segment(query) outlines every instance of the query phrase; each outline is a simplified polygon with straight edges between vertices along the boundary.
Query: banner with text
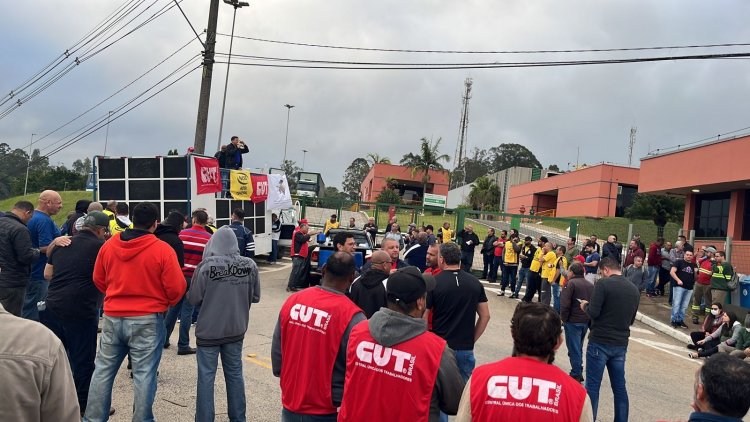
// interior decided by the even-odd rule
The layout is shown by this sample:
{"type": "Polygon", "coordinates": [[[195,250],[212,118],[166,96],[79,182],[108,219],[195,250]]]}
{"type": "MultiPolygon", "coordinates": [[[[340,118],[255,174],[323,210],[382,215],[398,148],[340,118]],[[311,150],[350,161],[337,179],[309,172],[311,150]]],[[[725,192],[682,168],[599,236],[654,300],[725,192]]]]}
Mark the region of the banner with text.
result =
{"type": "Polygon", "coordinates": [[[251,200],[253,192],[253,187],[251,181],[250,171],[246,170],[231,170],[230,175],[230,192],[233,198],[237,200],[251,200]]]}
{"type": "Polygon", "coordinates": [[[269,187],[267,175],[257,174],[251,175],[253,190],[251,199],[253,203],[258,203],[266,201],[268,198],[269,187]]]}
{"type": "Polygon", "coordinates": [[[198,195],[203,194],[208,194],[222,191],[221,177],[218,160],[215,158],[208,158],[194,157],[194,162],[196,173],[196,192],[198,195]]]}

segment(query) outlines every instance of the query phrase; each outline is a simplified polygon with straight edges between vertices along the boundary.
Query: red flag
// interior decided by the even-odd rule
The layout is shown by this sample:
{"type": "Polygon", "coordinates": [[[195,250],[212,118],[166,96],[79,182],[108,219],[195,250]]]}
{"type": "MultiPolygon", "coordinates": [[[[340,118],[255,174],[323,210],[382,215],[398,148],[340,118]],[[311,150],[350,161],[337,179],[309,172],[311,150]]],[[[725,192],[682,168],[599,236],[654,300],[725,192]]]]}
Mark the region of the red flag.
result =
{"type": "Polygon", "coordinates": [[[268,197],[269,188],[267,175],[256,174],[252,174],[251,178],[253,186],[253,191],[251,199],[252,202],[257,203],[266,201],[268,197]]]}
{"type": "Polygon", "coordinates": [[[197,194],[206,194],[210,193],[221,192],[222,186],[220,170],[218,160],[215,158],[206,158],[194,157],[194,161],[196,172],[196,178],[197,194]]]}

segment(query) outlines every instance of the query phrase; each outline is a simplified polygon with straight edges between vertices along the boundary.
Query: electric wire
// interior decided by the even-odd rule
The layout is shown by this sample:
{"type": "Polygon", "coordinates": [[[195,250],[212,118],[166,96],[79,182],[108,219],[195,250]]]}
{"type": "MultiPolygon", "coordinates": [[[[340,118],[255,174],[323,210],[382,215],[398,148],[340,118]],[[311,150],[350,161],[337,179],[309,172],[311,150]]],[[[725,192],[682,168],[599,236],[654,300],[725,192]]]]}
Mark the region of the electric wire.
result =
{"type": "MultiPolygon", "coordinates": [[[[679,49],[712,48],[727,47],[750,46],[750,43],[728,43],[663,46],[641,47],[611,48],[589,49],[561,49],[557,50],[553,49],[539,50],[486,50],[482,51],[470,50],[447,50],[413,49],[375,48],[366,47],[344,46],[308,43],[274,40],[245,36],[235,35],[235,38],[250,40],[260,42],[289,45],[319,48],[350,50],[404,53],[429,53],[452,54],[537,54],[562,53],[616,52],[679,49]]],[[[231,34],[220,33],[216,34],[229,37],[231,34]]]]}
{"type": "MultiPolygon", "coordinates": [[[[110,119],[110,122],[115,121],[124,116],[134,109],[153,98],[165,90],[172,86],[186,77],[196,70],[202,67],[202,63],[190,69],[178,78],[168,84],[144,99],[116,116],[110,119]]],[[[45,157],[50,157],[55,154],[60,152],[78,142],[79,142],[87,137],[91,134],[106,126],[107,122],[103,122],[96,127],[92,128],[86,132],[67,142],[56,149],[46,154],[45,157]]]]}
{"type": "Polygon", "coordinates": [[[179,4],[178,0],[173,0],[175,4],[179,9],[188,24],[198,40],[204,48],[206,47],[205,43],[201,40],[199,35],[192,24],[192,23],[185,13],[184,11],[179,4]]]}
{"type": "MultiPolygon", "coordinates": [[[[188,42],[184,44],[176,50],[140,75],[136,78],[86,110],[79,114],[75,117],[46,134],[31,142],[31,145],[38,143],[74,122],[98,107],[115,96],[145,77],[184,49],[194,41],[192,37],[188,42]]],[[[198,53],[190,59],[193,59],[199,55],[198,53]]]]}
{"type": "MultiPolygon", "coordinates": [[[[233,57],[246,58],[253,60],[262,60],[274,62],[297,63],[313,63],[311,64],[286,64],[251,62],[233,62],[232,65],[285,68],[323,69],[354,70],[432,70],[475,69],[520,68],[574,66],[636,63],[651,62],[718,59],[733,58],[745,58],[750,57],[750,53],[731,53],[676,56],[666,56],[616,59],[584,60],[523,62],[491,62],[469,63],[407,63],[334,61],[280,58],[274,57],[248,56],[233,53],[233,57]]],[[[218,61],[216,63],[226,63],[218,61]]]]}

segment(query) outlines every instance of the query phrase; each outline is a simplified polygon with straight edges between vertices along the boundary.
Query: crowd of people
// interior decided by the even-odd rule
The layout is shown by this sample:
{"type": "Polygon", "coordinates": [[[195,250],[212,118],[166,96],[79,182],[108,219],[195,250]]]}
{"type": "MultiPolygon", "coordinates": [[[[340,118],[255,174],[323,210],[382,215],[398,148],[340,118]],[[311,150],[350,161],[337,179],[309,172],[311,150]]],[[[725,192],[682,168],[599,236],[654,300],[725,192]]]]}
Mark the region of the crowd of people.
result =
{"type": "MultiPolygon", "coordinates": [[[[372,256],[361,268],[356,265],[353,234],[342,231],[332,236],[335,251],[325,263],[320,286],[301,284],[314,233],[304,219],[295,230],[291,247],[292,267],[287,290],[290,294],[279,311],[271,343],[272,373],[280,379],[283,421],[446,420],[453,414],[458,421],[523,420],[596,421],[603,370],[607,370],[614,397],[614,420],[628,421],[630,409],[626,386],[625,363],[630,333],[642,294],[662,295],[670,280],[674,326],[684,326],[684,313],[696,284],[705,286],[691,314],[703,323],[691,336],[694,357],[710,357],[696,373],[692,421],[737,420],[750,410],[750,366],[740,360],[750,356],[750,316],[741,321],[722,304],[733,272],[723,253],[710,246],[702,247],[696,260],[684,238],[673,247],[659,238],[648,249],[635,237],[624,254],[613,234],[603,246],[592,237],[580,250],[572,238],[563,245],[502,230],[498,237],[492,228],[483,242],[469,225],[455,233],[446,222],[435,235],[432,227],[413,228],[403,237],[395,218],[372,256]],[[482,255],[483,279],[500,284],[499,295],[519,299],[510,322],[513,356],[476,367],[474,349],[491,319],[485,287],[471,271],[476,247],[482,255]],[[564,341],[572,369],[567,375],[552,363],[564,341]]],[[[234,210],[233,224],[216,229],[203,209],[194,210],[189,220],[174,210],[160,223],[156,206],[144,201],[127,212],[129,224],[122,228],[116,205],[108,214],[84,203],[66,223],[74,236],[63,236],[48,223],[63,204],[57,192],[45,191],[36,207],[22,200],[0,219],[0,333],[0,366],[4,374],[0,420],[107,420],[111,414],[112,385],[123,361],[128,358],[134,390],[133,420],[152,420],[159,362],[179,317],[177,355],[197,354],[196,421],[215,420],[214,385],[219,356],[222,360],[229,420],[246,421],[246,402],[242,363],[242,344],[248,327],[250,306],[260,301],[260,281],[251,234],[244,230],[242,209],[234,210]],[[190,348],[190,325],[197,311],[196,348],[190,348]],[[32,273],[44,256],[40,274],[32,273]],[[25,311],[31,300],[37,313],[25,311]]],[[[378,234],[373,220],[363,228],[378,234]]]]}

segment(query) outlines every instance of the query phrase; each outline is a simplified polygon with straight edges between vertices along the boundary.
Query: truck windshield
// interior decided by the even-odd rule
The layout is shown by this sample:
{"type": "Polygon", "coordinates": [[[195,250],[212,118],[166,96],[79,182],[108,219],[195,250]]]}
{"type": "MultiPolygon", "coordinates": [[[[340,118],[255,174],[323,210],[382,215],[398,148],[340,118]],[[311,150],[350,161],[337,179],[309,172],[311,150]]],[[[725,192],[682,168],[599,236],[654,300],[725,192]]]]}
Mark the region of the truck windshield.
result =
{"type": "Polygon", "coordinates": [[[298,183],[297,185],[297,189],[300,190],[305,190],[314,191],[316,190],[316,186],[315,184],[307,183],[298,183]]]}

